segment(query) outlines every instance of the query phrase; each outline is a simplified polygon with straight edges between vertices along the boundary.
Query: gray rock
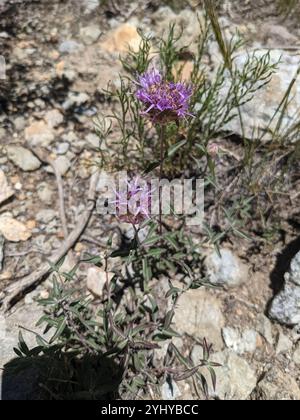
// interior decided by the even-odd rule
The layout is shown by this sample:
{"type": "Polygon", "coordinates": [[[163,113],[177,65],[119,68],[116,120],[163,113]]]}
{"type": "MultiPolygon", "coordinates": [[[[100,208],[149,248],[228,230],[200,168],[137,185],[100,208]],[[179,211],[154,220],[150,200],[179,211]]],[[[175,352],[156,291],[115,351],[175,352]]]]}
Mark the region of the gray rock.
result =
{"type": "MultiPolygon", "coordinates": [[[[215,369],[217,376],[217,381],[216,392],[214,392],[211,386],[209,392],[212,397],[216,397],[222,400],[247,400],[255,388],[257,383],[257,380],[255,372],[246,361],[235,353],[229,350],[225,350],[224,352],[220,352],[212,355],[211,360],[221,365],[221,367],[215,369]]],[[[210,376],[206,372],[202,372],[206,378],[209,385],[211,382],[210,376]]]]}
{"type": "Polygon", "coordinates": [[[101,30],[99,29],[98,25],[92,25],[85,27],[81,28],[80,32],[80,36],[85,44],[87,45],[91,45],[96,42],[99,38],[101,34],[101,30]]]}
{"type": "MultiPolygon", "coordinates": [[[[43,313],[41,308],[34,302],[30,305],[26,305],[19,308],[9,316],[5,318],[0,314],[0,336],[1,340],[0,353],[0,369],[16,355],[12,349],[18,345],[19,325],[29,330],[42,333],[42,328],[37,329],[36,324],[43,313]]],[[[36,346],[36,342],[35,335],[25,330],[22,332],[25,340],[29,347],[36,346]]]]}
{"type": "Polygon", "coordinates": [[[6,175],[0,168],[0,205],[14,195],[14,193],[13,189],[9,186],[6,176],[6,175]]]}
{"type": "MultiPolygon", "coordinates": [[[[17,309],[9,316],[5,317],[0,314],[0,340],[1,344],[0,349],[0,399],[5,400],[17,400],[36,399],[37,395],[38,387],[36,382],[37,378],[35,366],[30,366],[26,371],[14,372],[8,370],[7,364],[16,359],[16,355],[12,349],[18,345],[18,337],[21,325],[25,329],[21,331],[25,341],[29,348],[37,346],[35,334],[28,331],[34,331],[43,336],[43,331],[42,327],[36,327],[36,324],[43,314],[42,309],[34,301],[29,305],[25,305],[17,309]]],[[[49,338],[49,334],[45,338],[49,338]]]]}
{"type": "MultiPolygon", "coordinates": [[[[60,156],[54,160],[56,161],[54,162],[61,176],[64,176],[69,170],[71,166],[71,163],[69,159],[65,156],[60,156]]],[[[48,173],[53,173],[53,168],[49,166],[45,168],[48,173]]]]}
{"type": "Polygon", "coordinates": [[[272,331],[272,324],[268,318],[263,314],[259,314],[257,318],[257,324],[256,328],[257,330],[266,341],[267,341],[272,347],[274,343],[272,331]]]}
{"type": "Polygon", "coordinates": [[[41,165],[41,162],[34,156],[32,152],[27,149],[23,147],[10,145],[6,147],[7,157],[8,155],[9,160],[13,162],[13,163],[24,171],[33,171],[39,169],[41,165]]]}
{"type": "Polygon", "coordinates": [[[285,274],[285,279],[287,282],[291,282],[295,284],[296,285],[300,286],[300,251],[293,259],[291,263],[290,271],[289,272],[285,274]]]}
{"type": "Polygon", "coordinates": [[[56,148],[55,151],[57,155],[65,155],[68,151],[70,147],[69,143],[65,142],[61,142],[63,143],[59,143],[56,148]]]}
{"type": "Polygon", "coordinates": [[[213,344],[215,349],[219,350],[224,347],[221,332],[222,329],[225,325],[225,321],[223,316],[220,302],[209,289],[201,288],[203,289],[191,290],[180,296],[177,303],[174,319],[174,328],[178,333],[182,334],[186,333],[199,339],[206,338],[209,342],[213,344]]]}
{"type": "Polygon", "coordinates": [[[295,351],[293,355],[293,359],[296,364],[300,366],[300,342],[299,342],[296,347],[295,351]]]}
{"type": "Polygon", "coordinates": [[[64,117],[58,110],[54,109],[50,111],[48,111],[45,115],[45,119],[49,127],[54,128],[55,128],[62,124],[64,120],[64,117]]]}
{"type": "Polygon", "coordinates": [[[0,272],[1,272],[3,267],[2,265],[4,257],[4,245],[5,241],[4,237],[0,234],[0,272]]]}
{"type": "Polygon", "coordinates": [[[280,331],[278,338],[276,350],[276,354],[286,353],[292,350],[293,346],[293,342],[289,339],[289,337],[284,334],[281,332],[280,331]]]}
{"type": "Polygon", "coordinates": [[[293,260],[291,264],[291,268],[289,272],[285,274],[285,284],[283,289],[274,299],[271,305],[269,313],[270,317],[279,322],[288,326],[295,326],[300,324],[300,281],[299,277],[300,273],[300,251],[293,260]]]}
{"type": "Polygon", "coordinates": [[[80,106],[86,104],[90,99],[89,95],[85,93],[80,93],[70,92],[68,96],[68,98],[62,105],[65,110],[69,110],[71,108],[75,106],[80,106]]]}
{"type": "Polygon", "coordinates": [[[96,149],[99,149],[100,144],[100,140],[98,136],[95,134],[91,133],[87,135],[86,139],[90,146],[91,146],[96,149]]]}
{"type": "Polygon", "coordinates": [[[163,383],[161,390],[162,398],[164,400],[174,400],[179,399],[177,398],[181,396],[181,392],[178,386],[175,381],[171,380],[163,383]]]}
{"type": "Polygon", "coordinates": [[[52,204],[53,202],[53,198],[54,192],[50,186],[50,185],[44,182],[40,184],[39,184],[37,188],[37,193],[39,198],[43,203],[48,204],[52,204]]]}
{"type": "Polygon", "coordinates": [[[57,217],[57,213],[55,210],[49,209],[44,209],[40,211],[39,211],[36,216],[36,220],[39,222],[47,224],[57,217]]]}
{"type": "Polygon", "coordinates": [[[24,117],[20,116],[16,118],[15,118],[13,122],[14,124],[14,128],[15,126],[16,131],[20,131],[24,130],[24,129],[26,125],[26,121],[24,117]]]}
{"type": "Polygon", "coordinates": [[[81,49],[81,45],[76,41],[71,39],[69,40],[62,41],[59,47],[59,52],[62,53],[70,54],[78,51],[81,49]]]}
{"type": "Polygon", "coordinates": [[[222,331],[223,338],[227,348],[232,350],[236,353],[240,355],[247,353],[254,353],[256,349],[258,336],[257,332],[251,329],[247,329],[241,332],[236,329],[228,327],[224,327],[222,331]]]}
{"type": "MultiPolygon", "coordinates": [[[[258,128],[263,129],[267,127],[279,104],[286,93],[290,83],[297,72],[299,63],[296,55],[280,50],[270,49],[272,50],[257,50],[254,55],[258,58],[267,53],[270,53],[272,63],[274,64],[280,60],[278,67],[269,84],[258,91],[250,101],[241,107],[241,112],[243,117],[245,134],[248,138],[253,138],[253,132],[257,133],[258,128]]],[[[298,112],[300,104],[300,86],[294,85],[293,95],[284,115],[282,125],[284,127],[290,126],[298,112]]],[[[238,117],[228,123],[224,128],[242,136],[241,124],[238,117]]],[[[248,53],[242,53],[235,60],[236,67],[240,69],[244,66],[248,58],[248,53]]],[[[267,133],[272,132],[276,126],[278,120],[276,117],[271,125],[270,129],[267,133]]],[[[268,141],[271,137],[267,134],[264,139],[268,141]]],[[[224,89],[224,98],[229,89],[224,89]]]]}
{"type": "Polygon", "coordinates": [[[290,374],[286,374],[281,371],[278,367],[274,366],[267,372],[263,378],[258,384],[255,390],[252,395],[252,398],[256,400],[276,401],[287,400],[300,400],[300,390],[297,383],[290,374]]]}
{"type": "Polygon", "coordinates": [[[224,249],[221,252],[221,259],[216,251],[215,251],[208,255],[205,261],[206,270],[210,281],[213,285],[223,286],[231,288],[239,286],[247,281],[248,277],[248,270],[246,266],[241,262],[239,258],[234,255],[230,250],[224,249]]]}
{"type": "Polygon", "coordinates": [[[82,1],[83,5],[85,14],[88,14],[96,10],[99,5],[99,0],[84,0],[82,1]]]}
{"type": "Polygon", "coordinates": [[[36,147],[47,147],[53,142],[55,138],[55,134],[53,131],[53,129],[48,126],[45,122],[46,121],[39,120],[41,121],[33,121],[25,130],[25,138],[26,140],[31,146],[36,147]]]}

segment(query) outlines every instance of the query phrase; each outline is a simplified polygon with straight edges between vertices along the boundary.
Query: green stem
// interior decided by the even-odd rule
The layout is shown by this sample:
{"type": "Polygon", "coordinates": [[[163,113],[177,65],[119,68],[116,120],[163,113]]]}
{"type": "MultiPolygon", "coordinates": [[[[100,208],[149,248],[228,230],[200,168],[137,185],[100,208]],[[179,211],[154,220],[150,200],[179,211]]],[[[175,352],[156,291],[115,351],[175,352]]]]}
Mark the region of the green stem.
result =
{"type": "MultiPolygon", "coordinates": [[[[163,124],[160,129],[160,164],[159,179],[159,183],[161,182],[163,174],[164,153],[165,131],[165,127],[163,124]]],[[[163,188],[159,187],[159,216],[160,232],[161,237],[162,235],[163,226],[162,223],[162,189],[163,188]]]]}

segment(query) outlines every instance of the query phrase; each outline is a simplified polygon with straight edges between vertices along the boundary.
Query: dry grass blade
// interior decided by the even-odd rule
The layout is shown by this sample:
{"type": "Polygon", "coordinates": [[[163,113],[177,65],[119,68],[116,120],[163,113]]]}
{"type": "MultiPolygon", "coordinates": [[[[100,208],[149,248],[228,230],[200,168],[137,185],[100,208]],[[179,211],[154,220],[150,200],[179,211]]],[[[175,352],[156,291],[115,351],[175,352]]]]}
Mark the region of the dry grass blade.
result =
{"type": "Polygon", "coordinates": [[[214,2],[213,0],[204,0],[205,9],[208,16],[210,20],[216,40],[223,57],[225,63],[228,69],[232,70],[232,59],[231,54],[226,41],[223,36],[221,28],[219,22],[214,2]]]}

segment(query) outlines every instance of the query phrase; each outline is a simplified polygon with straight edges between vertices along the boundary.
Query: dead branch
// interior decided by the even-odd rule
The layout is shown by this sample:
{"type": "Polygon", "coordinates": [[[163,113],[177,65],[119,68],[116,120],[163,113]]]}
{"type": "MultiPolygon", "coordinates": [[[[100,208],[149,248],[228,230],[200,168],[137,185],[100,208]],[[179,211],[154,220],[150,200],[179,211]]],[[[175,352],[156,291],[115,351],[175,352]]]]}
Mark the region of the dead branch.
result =
{"type": "Polygon", "coordinates": [[[40,161],[47,164],[51,166],[54,172],[56,179],[58,188],[59,204],[59,212],[64,236],[65,240],[68,236],[68,232],[66,215],[64,201],[64,193],[62,177],[60,172],[55,161],[55,160],[52,159],[48,157],[47,153],[40,148],[31,148],[31,151],[38,157],[40,161]]]}
{"type": "MultiPolygon", "coordinates": [[[[25,277],[20,281],[9,286],[0,294],[0,303],[1,309],[7,312],[29,292],[40,284],[50,272],[51,268],[50,264],[46,261],[41,267],[31,274],[25,277]]],[[[64,242],[61,247],[49,260],[51,264],[56,265],[68,252],[76,243],[85,229],[89,221],[96,204],[96,189],[100,173],[96,172],[91,177],[86,209],[77,225],[64,242]]]]}

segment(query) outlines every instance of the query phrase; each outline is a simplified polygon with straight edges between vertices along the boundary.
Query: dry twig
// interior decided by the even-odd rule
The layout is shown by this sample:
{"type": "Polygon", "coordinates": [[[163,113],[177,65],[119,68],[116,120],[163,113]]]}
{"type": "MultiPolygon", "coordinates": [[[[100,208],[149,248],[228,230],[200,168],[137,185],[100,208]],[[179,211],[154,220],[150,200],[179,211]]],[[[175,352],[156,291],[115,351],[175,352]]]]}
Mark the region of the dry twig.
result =
{"type": "MultiPolygon", "coordinates": [[[[46,262],[41,267],[31,274],[25,277],[20,281],[9,286],[0,294],[0,301],[1,309],[7,312],[30,291],[41,283],[49,273],[51,269],[50,263],[46,262]]],[[[68,252],[76,243],[85,229],[89,221],[95,207],[96,199],[96,189],[100,173],[96,172],[91,177],[86,209],[80,220],[73,231],[69,235],[60,248],[50,259],[51,265],[56,265],[68,252]]]]}

